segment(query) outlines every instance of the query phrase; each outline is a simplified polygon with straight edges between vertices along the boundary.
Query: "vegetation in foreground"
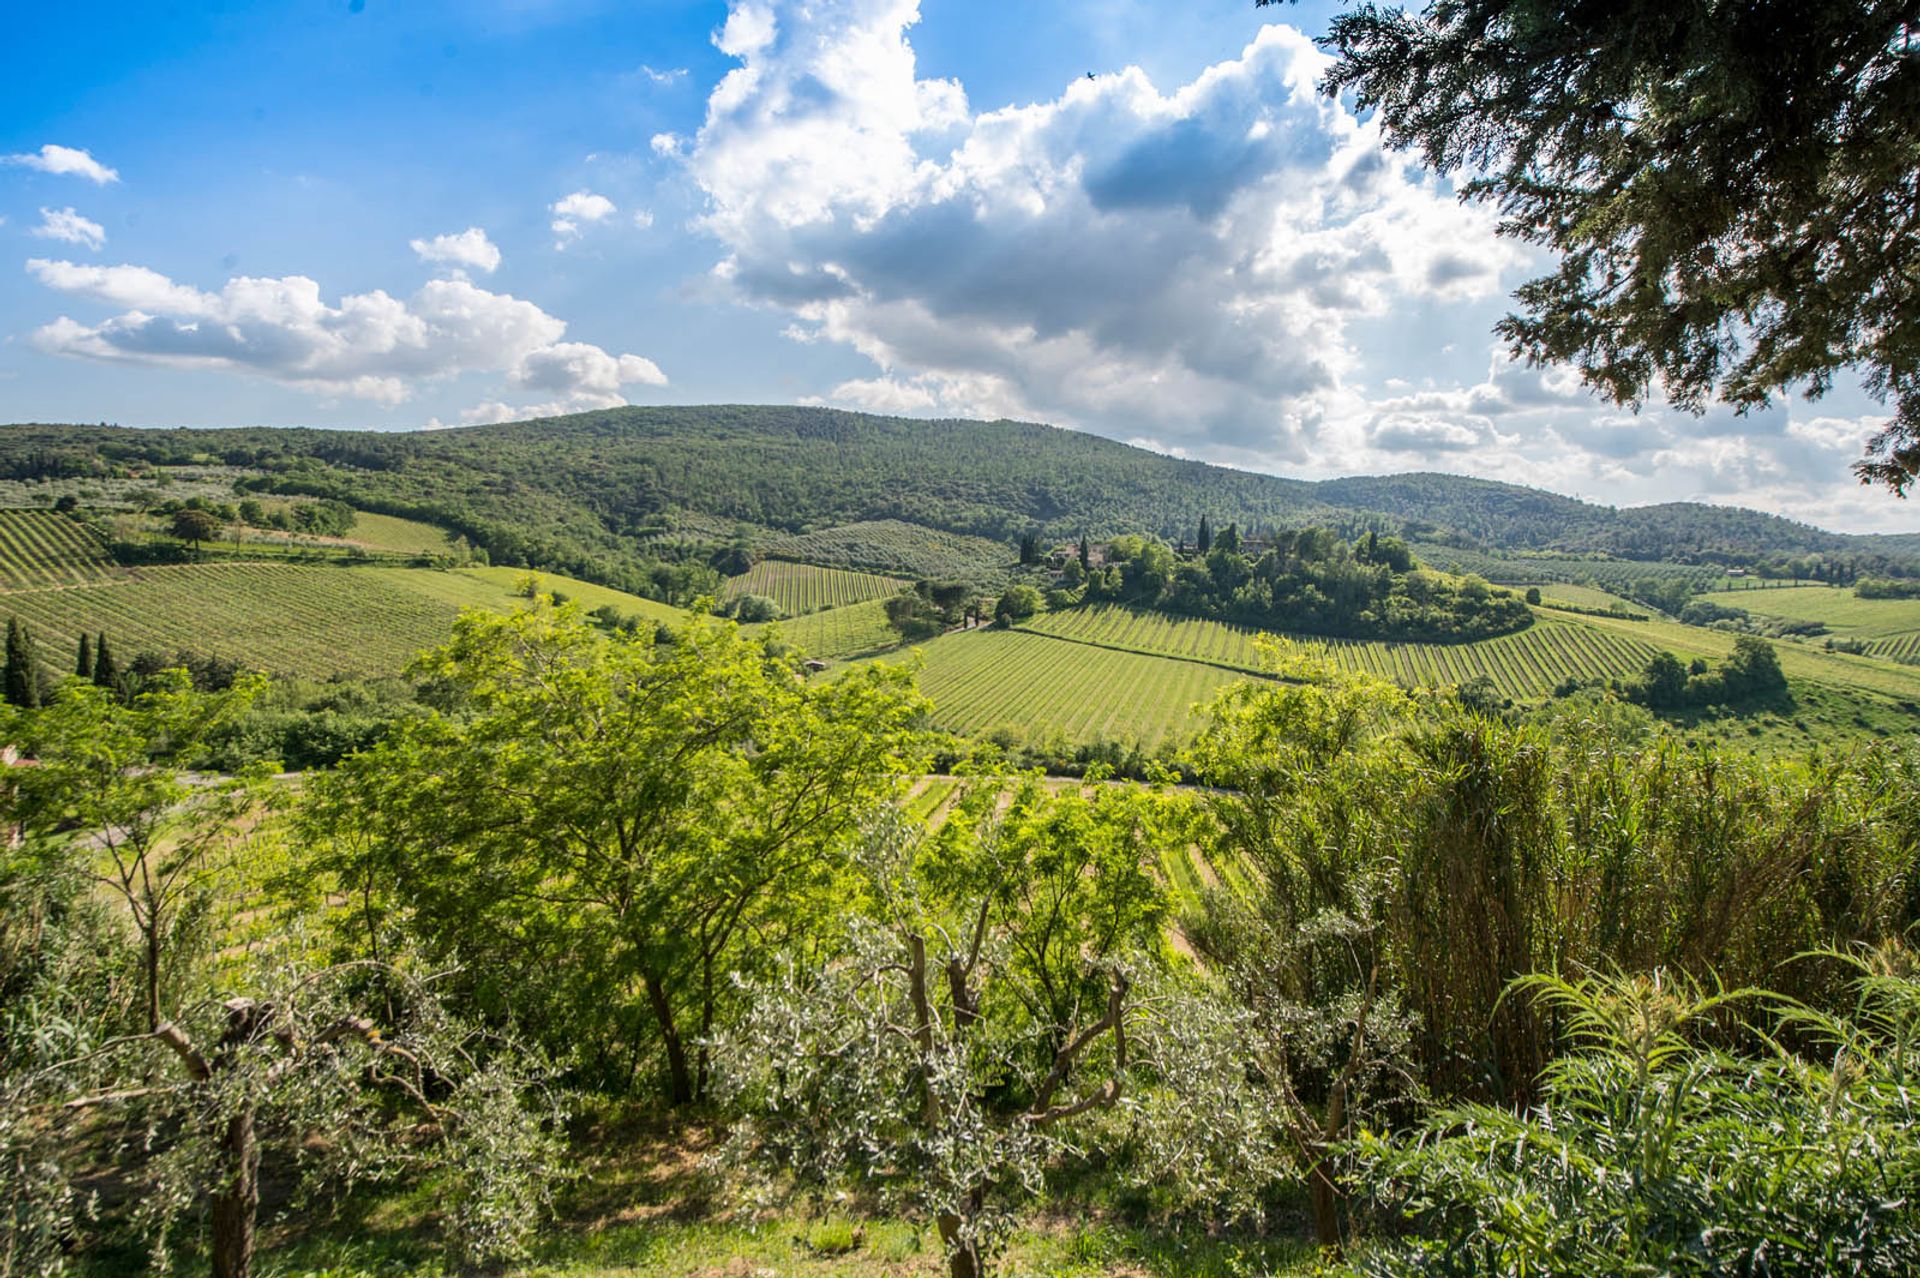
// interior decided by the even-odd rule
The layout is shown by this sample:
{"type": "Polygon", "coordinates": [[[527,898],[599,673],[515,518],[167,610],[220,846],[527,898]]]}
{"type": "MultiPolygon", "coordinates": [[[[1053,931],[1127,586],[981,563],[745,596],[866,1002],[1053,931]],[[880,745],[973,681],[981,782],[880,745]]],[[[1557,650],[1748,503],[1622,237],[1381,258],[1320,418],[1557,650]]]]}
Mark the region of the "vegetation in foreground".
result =
{"type": "Polygon", "coordinates": [[[1206,785],[1044,784],[980,753],[930,809],[907,797],[935,743],[909,672],[877,667],[826,680],[729,624],[695,618],[664,642],[543,603],[511,614],[471,613],[415,670],[436,694],[370,748],[290,789],[256,769],[210,785],[187,774],[261,688],[196,693],[182,673],[125,702],[77,676],[7,725],[31,766],[9,767],[2,935],[7,1265],[249,1273],[253,1248],[311,1268],[722,1269],[787,1255],[803,1270],[1270,1272],[1310,1260],[1377,1273],[1683,1271],[1906,1273],[1918,1238],[1910,1113],[1920,761],[1907,746],[1772,763],[1681,743],[1624,740],[1600,714],[1536,726],[1278,651],[1280,680],[1235,682],[1218,697],[1186,762],[1206,785]],[[627,1117],[673,1113],[716,1133],[635,1163],[627,1117]]]}

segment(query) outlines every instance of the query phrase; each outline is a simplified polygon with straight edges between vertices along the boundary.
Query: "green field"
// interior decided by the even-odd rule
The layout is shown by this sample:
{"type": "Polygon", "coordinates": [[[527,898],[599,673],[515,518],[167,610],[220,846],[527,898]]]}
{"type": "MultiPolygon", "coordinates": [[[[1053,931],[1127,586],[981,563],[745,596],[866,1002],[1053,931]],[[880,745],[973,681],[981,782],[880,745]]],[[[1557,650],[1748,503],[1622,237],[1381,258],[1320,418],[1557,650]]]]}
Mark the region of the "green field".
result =
{"type": "Polygon", "coordinates": [[[723,590],[728,598],[751,593],[771,599],[788,616],[797,616],[882,599],[896,593],[909,583],[900,579],[863,572],[768,559],[754,565],[747,573],[728,579],[723,590]]]}
{"type": "Polygon", "coordinates": [[[35,510],[0,510],[0,589],[12,590],[112,580],[117,571],[101,542],[82,525],[64,514],[35,510]]]}
{"type": "Polygon", "coordinates": [[[1904,639],[1920,636],[1920,599],[1862,599],[1850,588],[1823,586],[1779,586],[1738,591],[1714,598],[1758,614],[1822,622],[1835,634],[1862,639],[1904,639]]]}
{"type": "Polygon", "coordinates": [[[1215,666],[1090,646],[1018,630],[980,629],[945,635],[917,650],[925,660],[919,685],[934,703],[936,724],[963,734],[1010,734],[1015,740],[1033,743],[1057,738],[1068,743],[1132,740],[1150,746],[1187,737],[1199,724],[1193,707],[1244,675],[1215,666]]]}
{"type": "Polygon", "coordinates": [[[874,653],[897,646],[900,634],[888,623],[882,600],[871,601],[831,609],[776,623],[783,638],[813,657],[824,659],[844,659],[874,653]]]}
{"type": "MultiPolygon", "coordinates": [[[[50,669],[63,670],[81,632],[105,632],[123,661],[143,651],[204,653],[236,660],[251,668],[314,677],[391,674],[400,670],[417,651],[444,641],[462,607],[505,609],[519,602],[513,591],[526,573],[500,567],[462,570],[255,563],[219,563],[138,569],[121,581],[76,587],[18,591],[0,597],[0,610],[28,624],[50,669]]],[[[666,606],[585,583],[543,575],[543,587],[562,589],[589,607],[612,602],[625,611],[659,619],[684,615],[666,606]]]]}
{"type": "Polygon", "coordinates": [[[1630,560],[1539,555],[1501,555],[1431,543],[1416,543],[1413,548],[1420,560],[1431,568],[1460,573],[1473,573],[1500,584],[1523,585],[1552,583],[1589,584],[1615,594],[1628,594],[1634,584],[1651,580],[1684,580],[1695,590],[1711,589],[1726,580],[1724,568],[1718,566],[1630,560]]]}
{"type": "Polygon", "coordinates": [[[346,540],[376,550],[415,554],[443,554],[452,550],[452,537],[443,529],[423,522],[362,511],[358,512],[346,540]]]}
{"type": "Polygon", "coordinates": [[[1541,590],[1543,604],[1549,606],[1560,604],[1585,609],[1620,609],[1631,612],[1646,612],[1646,607],[1597,586],[1555,581],[1516,583],[1515,588],[1523,591],[1531,586],[1541,590]]]}
{"type": "Polygon", "coordinates": [[[773,539],[763,544],[762,551],[771,556],[817,564],[867,569],[913,577],[977,578],[1002,572],[1014,563],[1015,556],[1009,547],[983,538],[943,532],[895,520],[863,521],[811,533],[773,539]]]}
{"type": "MultiPolygon", "coordinates": [[[[1543,617],[1525,631],[1471,644],[1443,645],[1333,639],[1303,641],[1323,644],[1340,667],[1379,675],[1408,686],[1453,686],[1481,675],[1491,678],[1504,695],[1523,698],[1544,696],[1569,677],[1624,677],[1645,667],[1656,649],[1624,636],[1595,630],[1575,620],[1543,617]]],[[[1114,649],[1207,662],[1231,670],[1258,673],[1262,669],[1253,631],[1224,623],[1110,606],[1095,606],[1036,617],[1024,627],[1036,633],[1114,649]]]]}

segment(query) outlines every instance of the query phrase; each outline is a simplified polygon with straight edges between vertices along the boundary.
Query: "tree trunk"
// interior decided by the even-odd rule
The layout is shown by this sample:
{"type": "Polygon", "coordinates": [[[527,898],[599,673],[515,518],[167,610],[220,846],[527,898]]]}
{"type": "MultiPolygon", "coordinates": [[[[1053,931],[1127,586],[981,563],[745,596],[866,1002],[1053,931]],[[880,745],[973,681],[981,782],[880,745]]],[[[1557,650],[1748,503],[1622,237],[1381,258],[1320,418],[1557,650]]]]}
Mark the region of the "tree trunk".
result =
{"type": "Polygon", "coordinates": [[[255,1226],[259,1199],[258,1156],[252,1105],[248,1105],[229,1119],[220,1145],[226,1178],[212,1197],[212,1269],[214,1278],[251,1278],[255,1243],[255,1226]]]}
{"type": "Polygon", "coordinates": [[[949,1213],[942,1213],[937,1218],[937,1226],[948,1256],[949,1278],[983,1278],[984,1268],[976,1242],[961,1239],[962,1217],[949,1213]]]}
{"type": "Polygon", "coordinates": [[[1344,1253],[1338,1212],[1339,1195],[1323,1153],[1309,1171],[1310,1200],[1317,1244],[1330,1256],[1337,1259],[1344,1253]]]}
{"type": "Polygon", "coordinates": [[[146,928],[145,945],[145,987],[149,1034],[161,1026],[160,1000],[160,975],[161,941],[157,919],[150,919],[146,928]]]}
{"type": "Polygon", "coordinates": [[[671,1005],[662,986],[648,973],[643,976],[643,983],[662,1036],[668,1060],[670,1083],[670,1103],[677,1107],[689,1106],[696,1098],[693,1078],[684,1044],[676,1026],[671,1005]]]}

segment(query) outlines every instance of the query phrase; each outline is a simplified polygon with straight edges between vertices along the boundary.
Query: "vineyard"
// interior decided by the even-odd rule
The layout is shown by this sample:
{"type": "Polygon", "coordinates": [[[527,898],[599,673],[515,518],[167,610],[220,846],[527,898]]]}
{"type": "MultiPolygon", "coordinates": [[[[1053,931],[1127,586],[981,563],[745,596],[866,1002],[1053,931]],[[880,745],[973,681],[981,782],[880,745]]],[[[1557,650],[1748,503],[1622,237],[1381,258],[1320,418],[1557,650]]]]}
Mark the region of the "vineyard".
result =
{"type": "Polygon", "coordinates": [[[12,590],[113,580],[117,572],[103,545],[82,525],[63,514],[37,510],[0,510],[0,588],[12,590]]]}
{"type": "Polygon", "coordinates": [[[907,582],[891,577],[802,563],[768,560],[755,564],[747,573],[730,578],[724,586],[727,597],[751,594],[767,597],[790,617],[882,599],[898,592],[907,582]]]}
{"type": "Polygon", "coordinates": [[[863,603],[830,609],[776,624],[783,638],[812,657],[824,659],[844,659],[877,652],[897,646],[900,634],[888,623],[882,602],[876,599],[863,603]]]}
{"type": "MultiPolygon", "coordinates": [[[[421,649],[443,642],[463,607],[505,609],[519,602],[513,592],[521,574],[505,568],[444,572],[421,569],[224,563],[140,569],[130,579],[103,584],[13,592],[0,599],[0,610],[28,624],[49,667],[62,670],[81,633],[105,632],[123,660],[147,650],[170,654],[182,650],[230,658],[252,668],[314,677],[395,674],[421,649]]],[[[567,579],[548,577],[542,585],[569,590],[586,606],[617,601],[624,610],[663,618],[681,615],[663,605],[567,579]]]]}
{"type": "Polygon", "coordinates": [[[1211,665],[1070,643],[1020,630],[985,629],[947,635],[926,645],[920,685],[935,705],[934,722],[953,731],[1035,743],[1058,739],[1064,742],[1137,741],[1149,747],[1188,737],[1200,721],[1193,707],[1243,676],[1211,665]]]}
{"type": "Polygon", "coordinates": [[[1007,546],[982,538],[943,532],[895,520],[882,520],[857,523],[811,533],[772,539],[759,547],[765,555],[809,563],[870,570],[912,577],[981,579],[996,576],[1012,565],[1015,556],[1007,546]]]}
{"type": "MultiPolygon", "coordinates": [[[[1621,678],[1643,669],[1657,650],[1644,641],[1571,622],[1542,618],[1525,631],[1471,644],[1445,645],[1346,640],[1317,640],[1342,668],[1376,674],[1407,686],[1454,686],[1481,675],[1490,678],[1504,695],[1526,698],[1542,697],[1569,678],[1621,678]]],[[[1037,633],[1111,649],[1204,662],[1234,671],[1260,672],[1254,632],[1217,622],[1107,606],[1083,608],[1037,617],[1025,627],[1037,633]]]]}

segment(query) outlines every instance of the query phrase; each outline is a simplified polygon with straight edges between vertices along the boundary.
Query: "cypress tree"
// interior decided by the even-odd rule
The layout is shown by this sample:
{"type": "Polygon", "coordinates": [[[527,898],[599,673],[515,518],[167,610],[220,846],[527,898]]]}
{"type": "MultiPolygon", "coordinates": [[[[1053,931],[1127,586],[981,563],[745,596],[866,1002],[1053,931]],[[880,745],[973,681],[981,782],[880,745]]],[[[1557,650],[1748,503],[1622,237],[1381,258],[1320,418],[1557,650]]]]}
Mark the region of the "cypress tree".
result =
{"type": "Polygon", "coordinates": [[[113,691],[118,690],[119,674],[117,663],[110,652],[106,635],[103,630],[98,636],[95,645],[93,680],[97,686],[113,691]]]}
{"type": "Polygon", "coordinates": [[[1090,569],[1090,548],[1087,536],[1084,532],[1078,544],[1078,555],[1083,569],[1090,569]]]}
{"type": "Polygon", "coordinates": [[[1210,551],[1213,540],[1213,533],[1209,518],[1203,514],[1200,521],[1196,542],[1198,551],[1201,555],[1205,555],[1210,551]]]}
{"type": "Polygon", "coordinates": [[[4,671],[4,699],[12,705],[29,708],[39,705],[38,682],[30,633],[13,617],[8,622],[4,671]]]}
{"type": "Polygon", "coordinates": [[[78,653],[75,673],[81,678],[91,680],[93,673],[92,637],[83,631],[78,642],[78,653]]]}

